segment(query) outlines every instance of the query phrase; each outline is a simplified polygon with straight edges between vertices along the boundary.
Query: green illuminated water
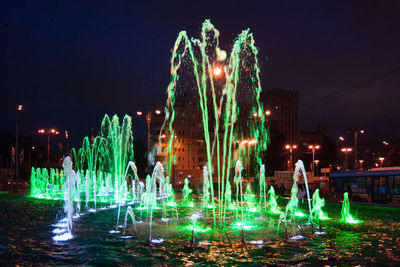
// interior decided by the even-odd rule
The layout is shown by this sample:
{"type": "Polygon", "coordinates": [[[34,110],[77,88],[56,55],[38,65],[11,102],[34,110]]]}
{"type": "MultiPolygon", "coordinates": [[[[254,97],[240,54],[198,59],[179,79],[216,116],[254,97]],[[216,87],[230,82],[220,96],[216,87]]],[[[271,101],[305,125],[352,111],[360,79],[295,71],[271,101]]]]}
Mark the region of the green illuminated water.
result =
{"type": "Polygon", "coordinates": [[[361,220],[357,220],[350,212],[350,205],[349,201],[348,192],[345,192],[343,196],[343,202],[341,212],[341,217],[340,221],[345,223],[352,224],[357,224],[362,222],[361,220]]]}
{"type": "MultiPolygon", "coordinates": [[[[265,150],[268,139],[265,125],[265,116],[262,105],[259,100],[261,90],[260,75],[260,70],[257,56],[258,50],[255,45],[253,36],[248,29],[238,35],[232,47],[230,56],[219,47],[219,31],[208,21],[203,22],[200,39],[189,39],[185,31],[180,32],[172,50],[171,65],[171,81],[167,89],[168,97],[166,107],[166,117],[161,132],[169,136],[166,170],[170,176],[174,159],[174,142],[176,135],[174,128],[174,122],[176,115],[174,107],[180,76],[185,77],[185,71],[180,68],[185,64],[191,66],[199,100],[198,105],[201,111],[202,122],[207,159],[207,167],[211,177],[215,177],[218,183],[218,210],[215,210],[215,200],[211,198],[213,210],[214,226],[224,226],[226,210],[229,205],[226,201],[226,187],[230,179],[230,170],[237,159],[249,163],[249,158],[254,158],[256,165],[261,166],[260,150],[265,150]],[[238,142],[245,139],[254,141],[251,146],[237,146],[238,142]],[[222,73],[220,77],[215,77],[212,70],[216,67],[222,68],[222,73]],[[238,124],[238,116],[248,119],[246,124],[238,124]],[[212,164],[215,155],[216,163],[212,164]],[[238,103],[239,96],[242,103],[238,103]]],[[[213,183],[209,183],[211,196],[214,195],[213,183]]]]}

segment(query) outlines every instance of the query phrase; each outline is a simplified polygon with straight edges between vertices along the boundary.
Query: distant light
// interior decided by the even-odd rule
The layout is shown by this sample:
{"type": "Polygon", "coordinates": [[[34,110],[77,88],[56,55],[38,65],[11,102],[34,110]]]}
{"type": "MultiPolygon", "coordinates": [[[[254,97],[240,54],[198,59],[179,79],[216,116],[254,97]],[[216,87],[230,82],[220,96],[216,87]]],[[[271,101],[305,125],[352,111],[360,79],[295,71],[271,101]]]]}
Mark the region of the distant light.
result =
{"type": "Polygon", "coordinates": [[[23,105],[18,105],[17,108],[18,111],[22,111],[23,109],[23,105]]]}
{"type": "Polygon", "coordinates": [[[314,147],[317,149],[319,149],[321,147],[318,145],[314,147]]]}
{"type": "Polygon", "coordinates": [[[257,117],[258,115],[257,111],[256,113],[255,111],[253,114],[253,117],[257,117]]]}
{"type": "Polygon", "coordinates": [[[360,133],[364,134],[362,133],[366,132],[364,130],[360,130],[360,133]]]}
{"type": "Polygon", "coordinates": [[[32,146],[31,149],[34,150],[35,148],[35,146],[32,146]]]}
{"type": "Polygon", "coordinates": [[[338,138],[342,141],[344,141],[344,137],[341,136],[338,138]]]}
{"type": "Polygon", "coordinates": [[[244,140],[242,140],[241,144],[244,145],[242,144],[247,144],[248,142],[247,138],[246,140],[245,138],[244,140]]]}
{"type": "Polygon", "coordinates": [[[383,157],[379,157],[380,162],[381,161],[384,161],[385,158],[383,157]]]}
{"type": "Polygon", "coordinates": [[[270,116],[271,115],[271,111],[270,110],[266,110],[265,113],[266,116],[270,116]]]}
{"type": "Polygon", "coordinates": [[[296,149],[297,147],[297,145],[293,145],[293,148],[296,149]]]}
{"type": "Polygon", "coordinates": [[[286,149],[290,149],[290,145],[286,145],[285,147],[286,149]]]}
{"type": "Polygon", "coordinates": [[[39,128],[38,133],[43,134],[45,133],[45,130],[44,129],[40,129],[39,128]]]}
{"type": "Polygon", "coordinates": [[[217,76],[221,75],[222,71],[222,69],[218,66],[214,68],[213,73],[216,77],[217,76]]]}
{"type": "Polygon", "coordinates": [[[155,113],[158,115],[161,114],[161,111],[157,109],[156,111],[155,109],[155,113]]]}
{"type": "Polygon", "coordinates": [[[166,136],[167,135],[163,134],[159,137],[161,138],[165,138],[166,136]]]}
{"type": "Polygon", "coordinates": [[[383,141],[382,143],[387,146],[390,144],[386,141],[383,141]]]}
{"type": "Polygon", "coordinates": [[[143,114],[143,112],[142,111],[138,111],[136,112],[138,116],[144,115],[143,114]]]}

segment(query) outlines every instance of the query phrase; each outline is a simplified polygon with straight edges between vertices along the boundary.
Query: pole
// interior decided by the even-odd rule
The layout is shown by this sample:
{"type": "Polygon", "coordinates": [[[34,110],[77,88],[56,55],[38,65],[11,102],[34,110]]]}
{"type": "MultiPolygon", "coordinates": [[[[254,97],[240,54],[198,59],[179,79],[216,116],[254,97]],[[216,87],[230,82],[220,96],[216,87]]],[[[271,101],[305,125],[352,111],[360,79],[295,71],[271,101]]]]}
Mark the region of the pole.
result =
{"type": "Polygon", "coordinates": [[[357,159],[357,142],[358,132],[356,129],[355,134],[355,138],[354,153],[354,158],[355,162],[354,165],[354,169],[357,169],[357,162],[358,164],[357,159]]]}
{"type": "Polygon", "coordinates": [[[289,170],[292,171],[292,165],[293,167],[292,160],[292,146],[290,149],[290,166],[289,170]]]}
{"type": "Polygon", "coordinates": [[[314,167],[315,153],[315,148],[313,148],[312,151],[313,152],[312,155],[313,155],[312,162],[312,174],[314,178],[314,167]]]}
{"type": "Polygon", "coordinates": [[[147,157],[148,163],[148,167],[150,167],[150,151],[151,147],[150,142],[150,131],[151,115],[151,111],[148,111],[146,115],[147,127],[147,152],[148,156],[147,157]]]}
{"type": "MultiPolygon", "coordinates": [[[[19,189],[18,185],[19,181],[19,134],[18,121],[16,118],[16,144],[15,161],[15,172],[16,182],[17,190],[19,189]]],[[[18,117],[18,114],[17,115],[18,117]]]]}

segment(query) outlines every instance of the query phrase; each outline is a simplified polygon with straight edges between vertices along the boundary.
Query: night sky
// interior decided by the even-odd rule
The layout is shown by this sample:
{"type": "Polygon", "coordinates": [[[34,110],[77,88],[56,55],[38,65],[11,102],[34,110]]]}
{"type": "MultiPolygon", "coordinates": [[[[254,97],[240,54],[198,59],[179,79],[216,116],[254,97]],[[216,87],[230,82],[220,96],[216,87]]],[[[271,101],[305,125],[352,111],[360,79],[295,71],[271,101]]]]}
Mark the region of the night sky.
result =
{"type": "MultiPolygon", "coordinates": [[[[400,67],[400,1],[300,1],[262,1],[258,4],[247,1],[159,1],[155,4],[150,1],[2,1],[0,3],[0,21],[9,24],[8,28],[0,27],[0,123],[0,131],[13,131],[15,124],[15,108],[17,104],[24,104],[25,109],[20,119],[23,135],[38,136],[37,129],[41,127],[56,127],[61,130],[69,130],[73,143],[79,143],[84,135],[89,135],[91,127],[98,128],[104,114],[134,115],[136,111],[149,105],[165,103],[165,93],[169,80],[169,64],[170,52],[180,30],[186,30],[190,36],[198,37],[202,21],[209,18],[220,31],[222,48],[229,48],[237,34],[249,27],[254,34],[256,43],[260,50],[263,90],[279,87],[300,92],[300,126],[302,130],[312,131],[316,122],[328,122],[332,138],[343,135],[348,128],[360,127],[366,130],[359,142],[400,140],[400,70],[344,93],[342,97],[326,98],[323,102],[317,100],[400,67]]],[[[136,117],[133,122],[134,136],[145,141],[145,119],[136,117]]]]}

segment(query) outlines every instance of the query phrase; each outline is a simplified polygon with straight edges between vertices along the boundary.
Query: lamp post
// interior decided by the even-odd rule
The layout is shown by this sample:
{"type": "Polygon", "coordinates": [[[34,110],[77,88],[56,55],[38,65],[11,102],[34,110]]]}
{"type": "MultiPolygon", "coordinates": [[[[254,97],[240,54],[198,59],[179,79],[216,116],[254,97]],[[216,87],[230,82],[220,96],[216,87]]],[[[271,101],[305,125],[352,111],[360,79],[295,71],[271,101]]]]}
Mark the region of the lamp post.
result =
{"type": "Polygon", "coordinates": [[[384,157],[380,157],[377,159],[379,159],[381,167],[383,167],[383,163],[385,159],[384,157]]]}
{"type": "Polygon", "coordinates": [[[295,145],[287,144],[285,147],[285,149],[289,150],[290,160],[289,158],[289,162],[290,168],[289,166],[289,171],[292,171],[292,164],[293,166],[292,161],[293,163],[292,159],[292,155],[293,149],[297,149],[297,145],[295,145]]]}
{"type": "Polygon", "coordinates": [[[359,160],[360,166],[360,170],[362,171],[363,170],[362,165],[364,161],[365,160],[359,160]]]}
{"type": "Polygon", "coordinates": [[[320,149],[320,145],[309,145],[308,148],[312,150],[312,173],[314,177],[314,170],[315,154],[315,150],[316,150],[320,149]]]}
{"type": "Polygon", "coordinates": [[[347,171],[348,169],[348,153],[352,151],[352,148],[350,148],[344,147],[346,148],[342,148],[341,151],[345,153],[345,165],[344,167],[347,171]]]}
{"type": "MultiPolygon", "coordinates": [[[[149,109],[146,113],[147,131],[147,151],[148,155],[147,160],[148,158],[148,167],[150,167],[150,159],[151,141],[151,135],[150,131],[152,118],[152,111],[150,110],[149,109]]],[[[153,112],[157,115],[159,115],[162,113],[161,110],[157,109],[153,112]]],[[[136,113],[140,118],[143,114],[143,112],[141,111],[137,111],[136,113]]]]}
{"type": "Polygon", "coordinates": [[[19,162],[20,158],[19,151],[19,135],[18,118],[18,114],[23,111],[23,105],[19,105],[17,106],[16,123],[16,148],[15,155],[15,174],[17,190],[19,189],[18,185],[19,181],[19,162]]]}
{"type": "Polygon", "coordinates": [[[40,134],[46,135],[47,137],[48,144],[47,145],[47,161],[49,164],[50,160],[50,136],[53,135],[58,135],[59,133],[60,132],[53,128],[52,128],[48,130],[44,129],[39,129],[38,132],[40,134]]]}
{"type": "Polygon", "coordinates": [[[366,131],[362,130],[355,130],[354,133],[354,138],[355,142],[354,147],[354,161],[355,163],[354,168],[357,169],[358,162],[357,157],[357,145],[358,133],[364,134],[363,133],[366,131]]]}
{"type": "Polygon", "coordinates": [[[318,166],[319,160],[315,160],[314,162],[315,164],[316,170],[316,174],[318,177],[319,173],[318,166]]]}

